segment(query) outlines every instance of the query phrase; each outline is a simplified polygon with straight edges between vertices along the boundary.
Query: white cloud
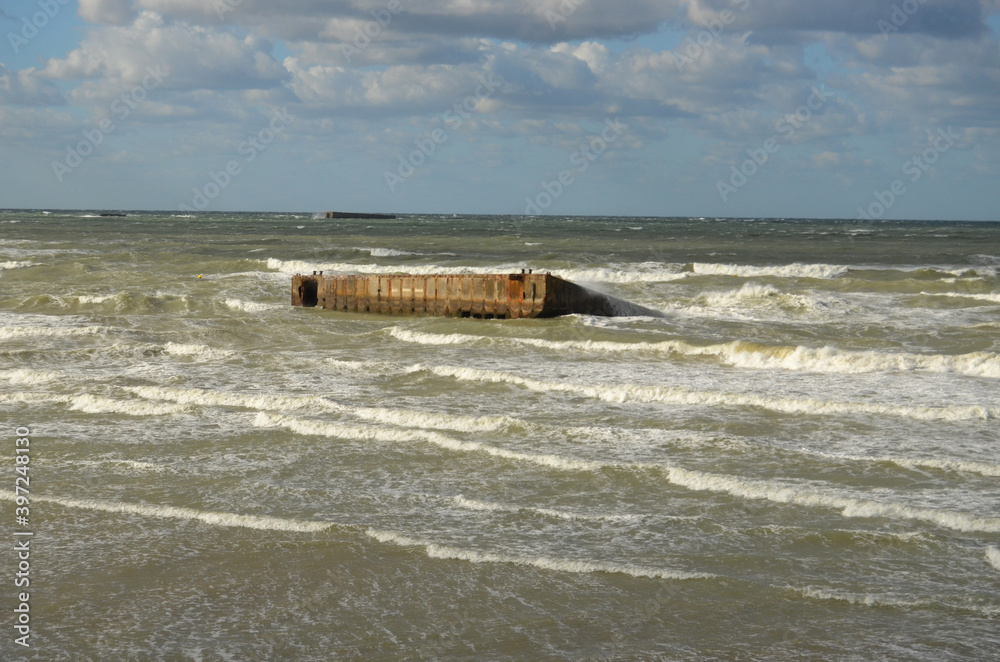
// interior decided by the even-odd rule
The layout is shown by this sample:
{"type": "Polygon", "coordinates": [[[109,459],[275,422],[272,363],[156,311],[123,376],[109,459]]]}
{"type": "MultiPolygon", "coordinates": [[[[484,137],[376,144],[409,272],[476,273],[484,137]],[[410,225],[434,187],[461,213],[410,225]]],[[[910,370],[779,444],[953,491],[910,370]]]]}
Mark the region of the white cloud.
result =
{"type": "Polygon", "coordinates": [[[64,105],[65,101],[58,89],[50,82],[39,76],[36,69],[30,68],[18,71],[12,71],[0,62],[0,106],[57,106],[64,105]]]}
{"type": "Polygon", "coordinates": [[[135,15],[130,0],[79,0],[79,15],[89,22],[99,24],[122,25],[130,23],[135,15]]]}
{"type": "Polygon", "coordinates": [[[272,43],[253,35],[241,36],[197,25],[167,22],[155,12],[141,12],[131,24],[123,26],[101,26],[92,28],[79,46],[64,57],[49,59],[43,73],[50,78],[63,81],[83,80],[71,92],[72,99],[83,104],[102,104],[142,83],[152,70],[163,73],[162,89],[177,92],[201,90],[215,91],[269,89],[280,85],[288,76],[287,71],[271,57],[272,43]]]}

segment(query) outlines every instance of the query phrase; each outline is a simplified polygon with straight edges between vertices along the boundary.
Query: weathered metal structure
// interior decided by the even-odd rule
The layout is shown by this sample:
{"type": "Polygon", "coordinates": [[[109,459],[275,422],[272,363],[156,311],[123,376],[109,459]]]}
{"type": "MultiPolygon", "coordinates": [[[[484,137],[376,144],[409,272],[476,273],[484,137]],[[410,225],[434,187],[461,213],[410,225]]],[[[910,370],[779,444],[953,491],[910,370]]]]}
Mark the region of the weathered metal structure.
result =
{"type": "Polygon", "coordinates": [[[583,314],[605,316],[655,316],[659,313],[604,294],[598,293],[547,273],[427,275],[353,275],[327,276],[315,272],[311,275],[295,275],[292,280],[291,302],[293,306],[318,307],[344,312],[377,313],[404,316],[439,316],[490,319],[543,318],[571,314],[583,314]]]}

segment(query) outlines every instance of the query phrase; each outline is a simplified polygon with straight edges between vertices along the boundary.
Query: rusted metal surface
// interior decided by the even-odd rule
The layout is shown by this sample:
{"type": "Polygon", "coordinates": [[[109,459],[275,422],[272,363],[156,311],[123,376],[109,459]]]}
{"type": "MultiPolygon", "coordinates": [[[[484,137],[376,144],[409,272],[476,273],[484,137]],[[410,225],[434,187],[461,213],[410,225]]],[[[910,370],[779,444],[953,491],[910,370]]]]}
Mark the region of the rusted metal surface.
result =
{"type": "Polygon", "coordinates": [[[544,318],[570,314],[609,316],[659,315],[656,312],[604,294],[598,293],[547,273],[494,274],[416,275],[411,274],[326,276],[321,273],[310,275],[295,275],[292,280],[292,306],[319,307],[343,312],[376,313],[404,316],[425,316],[468,317],[486,319],[544,318]]]}

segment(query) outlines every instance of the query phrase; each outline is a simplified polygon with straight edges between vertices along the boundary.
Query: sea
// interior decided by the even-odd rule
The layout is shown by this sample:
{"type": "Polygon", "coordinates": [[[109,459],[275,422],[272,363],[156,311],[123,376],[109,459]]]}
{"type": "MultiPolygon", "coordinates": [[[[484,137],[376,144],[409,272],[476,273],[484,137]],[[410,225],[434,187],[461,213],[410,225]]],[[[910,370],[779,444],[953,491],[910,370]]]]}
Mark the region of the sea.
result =
{"type": "Polygon", "coordinates": [[[394,220],[328,220],[312,213],[184,213],[9,210],[0,212],[0,401],[4,551],[1,557],[4,660],[1000,660],[1000,223],[761,219],[404,215],[394,220]],[[515,273],[543,270],[659,312],[657,316],[490,320],[350,314],[289,305],[293,274],[515,273]]]}

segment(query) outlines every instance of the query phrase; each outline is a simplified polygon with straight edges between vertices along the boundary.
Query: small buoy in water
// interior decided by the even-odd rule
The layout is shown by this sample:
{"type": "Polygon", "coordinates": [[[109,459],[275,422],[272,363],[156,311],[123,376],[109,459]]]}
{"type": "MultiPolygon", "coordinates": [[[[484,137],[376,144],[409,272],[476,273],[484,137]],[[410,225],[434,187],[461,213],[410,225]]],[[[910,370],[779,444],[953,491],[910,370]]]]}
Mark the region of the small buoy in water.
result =
{"type": "Polygon", "coordinates": [[[200,279],[203,277],[200,273],[198,276],[199,280],[200,279]]]}

